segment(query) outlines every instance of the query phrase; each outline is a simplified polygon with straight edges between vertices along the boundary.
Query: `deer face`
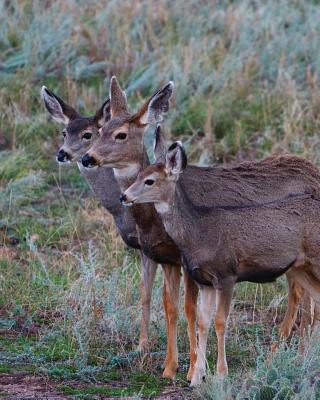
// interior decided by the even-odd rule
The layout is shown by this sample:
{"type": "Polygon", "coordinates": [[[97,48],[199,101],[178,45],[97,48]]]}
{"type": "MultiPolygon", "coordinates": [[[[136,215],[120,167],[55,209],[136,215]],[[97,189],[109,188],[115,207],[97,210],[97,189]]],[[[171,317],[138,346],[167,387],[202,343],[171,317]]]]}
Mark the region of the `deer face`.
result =
{"type": "MultiPolygon", "coordinates": [[[[169,148],[165,154],[161,151],[157,153],[157,143],[156,141],[155,154],[158,158],[156,163],[147,167],[146,169],[140,172],[136,180],[121,196],[120,201],[125,205],[131,205],[135,203],[155,203],[156,207],[159,212],[164,212],[168,210],[170,202],[171,202],[176,188],[176,184],[180,176],[187,164],[187,159],[183,148],[180,142],[174,142],[169,148]]],[[[158,125],[156,132],[156,136],[159,135],[159,131],[160,127],[158,125]]]]}
{"type": "Polygon", "coordinates": [[[129,174],[136,171],[142,160],[143,156],[143,137],[146,126],[150,123],[154,123],[160,118],[162,113],[167,111],[169,107],[169,100],[172,94],[173,88],[173,83],[169,82],[166,86],[150,98],[140,109],[137,113],[133,114],[128,111],[126,95],[121,89],[116,78],[112,77],[110,84],[110,104],[111,118],[109,122],[103,126],[100,132],[101,136],[93,145],[87,153],[82,159],[82,162],[85,167],[100,166],[107,166],[124,171],[129,174]]]}
{"type": "Polygon", "coordinates": [[[110,103],[108,99],[99,109],[93,117],[83,117],[61,99],[50,91],[45,87],[42,87],[41,94],[47,109],[54,119],[64,125],[64,128],[62,132],[64,139],[63,145],[57,152],[56,158],[59,163],[64,163],[72,161],[80,161],[82,157],[99,137],[99,130],[103,124],[107,122],[110,118],[110,103]]]}

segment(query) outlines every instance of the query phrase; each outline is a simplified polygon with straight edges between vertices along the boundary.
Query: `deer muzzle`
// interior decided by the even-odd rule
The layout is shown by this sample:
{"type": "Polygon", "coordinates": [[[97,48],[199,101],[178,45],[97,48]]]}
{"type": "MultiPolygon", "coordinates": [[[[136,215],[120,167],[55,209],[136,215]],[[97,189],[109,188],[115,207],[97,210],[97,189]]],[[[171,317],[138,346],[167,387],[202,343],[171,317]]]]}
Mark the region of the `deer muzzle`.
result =
{"type": "Polygon", "coordinates": [[[97,164],[97,162],[95,158],[91,156],[87,153],[82,157],[82,165],[86,168],[91,168],[96,166],[97,164]]]}
{"type": "Polygon", "coordinates": [[[71,157],[67,152],[62,149],[60,149],[57,154],[56,157],[56,158],[59,163],[63,163],[69,161],[71,161],[71,157]]]}
{"type": "Polygon", "coordinates": [[[125,206],[129,206],[133,205],[134,201],[130,200],[124,192],[123,195],[122,193],[119,199],[120,203],[125,206]]]}

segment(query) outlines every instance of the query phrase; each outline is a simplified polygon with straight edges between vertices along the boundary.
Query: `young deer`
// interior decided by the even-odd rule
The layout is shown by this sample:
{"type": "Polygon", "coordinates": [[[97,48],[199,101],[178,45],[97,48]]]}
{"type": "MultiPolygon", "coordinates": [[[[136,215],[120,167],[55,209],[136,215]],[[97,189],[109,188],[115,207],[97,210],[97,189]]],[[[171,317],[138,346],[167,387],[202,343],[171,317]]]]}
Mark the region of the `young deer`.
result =
{"type": "MultiPolygon", "coordinates": [[[[116,176],[119,180],[121,188],[126,189],[136,178],[138,174],[147,164],[143,142],[144,131],[147,124],[156,120],[163,110],[168,108],[167,102],[172,93],[172,84],[167,85],[148,100],[137,114],[130,114],[127,109],[126,99],[122,92],[117,81],[114,77],[111,82],[111,103],[113,98],[116,105],[120,104],[119,110],[101,130],[101,137],[83,158],[84,166],[97,165],[102,165],[114,167],[116,176]]],[[[276,190],[269,192],[269,182],[265,180],[257,185],[254,181],[250,188],[251,195],[255,194],[254,202],[251,198],[251,203],[255,204],[274,200],[292,193],[303,193],[310,188],[319,187],[320,178],[317,169],[307,162],[296,157],[270,158],[266,163],[259,163],[261,177],[271,176],[276,190]],[[279,170],[283,169],[287,171],[285,179],[279,170]]],[[[243,194],[238,199],[238,193],[241,189],[241,182],[237,181],[239,173],[234,175],[226,174],[230,170],[222,167],[215,167],[216,179],[214,185],[210,184],[203,188],[200,197],[205,197],[209,192],[213,194],[225,204],[246,204],[248,200],[243,194]],[[227,189],[222,184],[231,179],[232,185],[227,189]]],[[[296,318],[297,308],[303,292],[295,281],[289,278],[289,303],[285,318],[281,328],[281,335],[287,337],[290,333],[293,324],[296,318]]],[[[147,205],[143,207],[136,205],[132,211],[139,223],[140,215],[152,212],[147,220],[149,226],[159,224],[158,215],[154,213],[154,209],[147,205]]],[[[148,245],[154,240],[154,236],[149,236],[143,220],[139,227],[148,245]]],[[[240,174],[242,180],[248,175],[256,176],[249,163],[240,174]]],[[[156,148],[157,157],[164,156],[165,152],[165,144],[158,141],[156,148]]],[[[191,174],[187,174],[190,187],[196,187],[197,183],[191,174]]],[[[146,183],[152,185],[151,181],[146,183]]]]}
{"type": "MultiPolygon", "coordinates": [[[[152,101],[145,103],[137,113],[133,114],[128,111],[126,97],[114,76],[110,85],[110,98],[111,120],[100,129],[101,136],[82,159],[84,167],[103,166],[112,167],[120,187],[123,191],[133,183],[139,171],[150,163],[148,159],[143,143],[144,130],[148,123],[153,122],[159,118],[163,112],[168,111],[168,102],[173,90],[173,86],[171,82],[152,97],[152,101]],[[132,163],[131,154],[139,155],[132,163]]],[[[138,205],[128,210],[136,222],[139,241],[142,250],[148,257],[162,265],[164,276],[164,286],[163,299],[167,322],[168,349],[165,364],[164,376],[174,378],[178,364],[177,331],[181,262],[180,253],[170,237],[166,233],[160,218],[153,205],[138,205]]],[[[196,285],[188,274],[184,274],[185,288],[185,311],[188,327],[188,332],[190,347],[190,366],[187,379],[191,379],[196,359],[195,355],[196,345],[196,306],[198,290],[196,285]]]]}
{"type": "MultiPolygon", "coordinates": [[[[320,200],[314,188],[307,184],[306,191],[284,192],[281,197],[273,179],[272,164],[279,162],[285,164],[278,171],[278,179],[284,184],[293,179],[289,165],[295,159],[296,179],[305,175],[305,167],[317,181],[319,172],[308,163],[293,157],[270,158],[260,162],[245,163],[225,171],[227,179],[221,179],[223,169],[215,167],[204,168],[193,166],[187,168],[187,158],[180,142],[174,142],[164,155],[163,148],[158,152],[158,161],[140,173],[135,183],[128,188],[122,196],[123,202],[128,205],[153,202],[160,215],[167,231],[178,246],[181,252],[185,267],[199,285],[200,291],[199,322],[199,341],[197,351],[197,361],[191,385],[199,384],[205,374],[206,360],[206,343],[215,303],[217,303],[215,324],[218,341],[218,353],[217,370],[219,374],[227,374],[227,365],[225,355],[225,330],[234,286],[237,282],[246,281],[262,283],[271,282],[284,273],[300,284],[315,301],[315,322],[320,318],[320,200]],[[218,183],[222,186],[217,191],[226,191],[230,196],[230,201],[224,201],[211,190],[218,183]],[[276,190],[279,198],[270,199],[269,193],[276,190]],[[259,204],[258,200],[264,199],[264,203],[259,204]],[[261,186],[262,190],[256,191],[261,186]]],[[[293,187],[299,188],[298,180],[293,187]]]]}
{"type": "MultiPolygon", "coordinates": [[[[85,117],[79,114],[76,110],[66,103],[60,98],[43,86],[41,92],[41,96],[48,111],[55,120],[64,125],[63,135],[64,139],[63,145],[57,153],[57,162],[65,164],[72,161],[77,162],[81,173],[84,177],[92,190],[95,196],[100,202],[110,213],[113,217],[116,226],[122,238],[127,245],[135,249],[140,249],[135,221],[128,210],[120,205],[119,199],[120,193],[120,189],[111,168],[104,168],[96,170],[90,170],[83,168],[80,161],[82,157],[99,136],[98,131],[110,118],[110,100],[105,101],[102,106],[98,109],[95,115],[90,117],[85,117]]],[[[150,310],[152,290],[157,267],[157,263],[148,258],[140,250],[141,262],[141,282],[140,286],[142,303],[142,313],[139,346],[139,350],[145,350],[147,346],[148,332],[148,328],[150,317],[150,310]]]]}

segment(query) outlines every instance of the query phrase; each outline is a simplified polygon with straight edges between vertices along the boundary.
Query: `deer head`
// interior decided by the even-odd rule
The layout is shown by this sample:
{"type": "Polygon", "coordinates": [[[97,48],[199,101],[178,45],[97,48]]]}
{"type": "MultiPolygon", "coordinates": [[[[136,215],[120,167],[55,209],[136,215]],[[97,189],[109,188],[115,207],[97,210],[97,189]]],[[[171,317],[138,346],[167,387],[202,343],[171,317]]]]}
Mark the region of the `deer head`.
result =
{"type": "Polygon", "coordinates": [[[145,129],[148,124],[156,122],[160,120],[163,113],[168,111],[170,98],[174,87],[173,82],[170,82],[157,92],[147,101],[143,105],[138,112],[133,114],[128,111],[126,95],[122,90],[116,78],[112,77],[110,84],[110,105],[111,117],[110,121],[103,126],[100,132],[100,137],[93,145],[84,157],[82,158],[82,162],[85,167],[102,166],[107,166],[112,167],[118,170],[135,171],[137,165],[140,165],[143,157],[143,138],[145,129]]]}
{"type": "Polygon", "coordinates": [[[98,131],[110,118],[110,101],[106,100],[103,104],[97,111],[95,115],[90,117],[83,117],[72,107],[66,103],[59,97],[45,87],[44,85],[41,90],[41,96],[48,111],[56,121],[64,125],[64,128],[62,132],[64,139],[63,145],[57,152],[56,158],[59,163],[69,162],[73,160],[80,161],[82,157],[92,145],[99,137],[98,131]]]}
{"type": "Polygon", "coordinates": [[[124,205],[131,205],[135,203],[154,203],[162,206],[158,209],[166,210],[174,194],[176,184],[187,165],[187,157],[181,142],[174,142],[164,153],[164,139],[162,134],[160,125],[158,125],[155,132],[155,145],[154,150],[156,162],[140,172],[136,180],[123,194],[120,199],[124,205]]]}

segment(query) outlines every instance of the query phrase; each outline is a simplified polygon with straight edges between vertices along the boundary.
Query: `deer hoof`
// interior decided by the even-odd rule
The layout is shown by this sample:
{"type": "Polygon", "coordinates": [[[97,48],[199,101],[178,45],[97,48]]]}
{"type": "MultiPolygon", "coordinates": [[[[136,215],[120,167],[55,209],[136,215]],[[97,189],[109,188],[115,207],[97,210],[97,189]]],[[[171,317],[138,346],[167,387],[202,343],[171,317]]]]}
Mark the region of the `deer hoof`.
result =
{"type": "Polygon", "coordinates": [[[162,375],[164,379],[165,378],[174,380],[173,379],[175,378],[178,368],[178,364],[175,362],[174,362],[170,365],[166,365],[162,375]]]}
{"type": "Polygon", "coordinates": [[[191,367],[190,365],[187,375],[187,381],[190,383],[192,379],[194,372],[194,367],[191,367]]]}
{"type": "Polygon", "coordinates": [[[190,385],[190,387],[194,387],[200,385],[205,379],[205,371],[201,370],[195,370],[192,377],[190,385]]]}

